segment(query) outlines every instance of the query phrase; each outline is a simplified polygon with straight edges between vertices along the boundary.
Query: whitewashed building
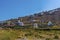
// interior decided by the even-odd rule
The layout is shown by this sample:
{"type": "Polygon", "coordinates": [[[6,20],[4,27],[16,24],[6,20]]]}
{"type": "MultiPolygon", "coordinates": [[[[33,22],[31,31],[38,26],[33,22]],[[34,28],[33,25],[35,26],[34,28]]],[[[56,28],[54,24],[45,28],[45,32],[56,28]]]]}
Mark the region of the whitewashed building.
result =
{"type": "Polygon", "coordinates": [[[8,21],[7,24],[10,25],[11,23],[11,21],[8,21]]]}
{"type": "Polygon", "coordinates": [[[49,25],[47,26],[53,25],[53,24],[50,20],[47,25],[49,25]]]}
{"type": "Polygon", "coordinates": [[[36,23],[34,23],[33,27],[36,28],[38,28],[38,24],[36,23]]]}
{"type": "Polygon", "coordinates": [[[24,26],[24,23],[19,20],[18,21],[18,25],[23,26],[24,26]]]}

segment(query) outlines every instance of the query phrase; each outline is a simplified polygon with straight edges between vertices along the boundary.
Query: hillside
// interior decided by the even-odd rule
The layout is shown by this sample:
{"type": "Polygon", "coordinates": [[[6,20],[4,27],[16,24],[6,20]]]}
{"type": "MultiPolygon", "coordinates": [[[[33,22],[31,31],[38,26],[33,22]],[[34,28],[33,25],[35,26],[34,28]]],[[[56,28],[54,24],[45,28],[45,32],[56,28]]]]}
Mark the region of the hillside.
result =
{"type": "Polygon", "coordinates": [[[18,17],[18,19],[11,19],[4,21],[0,23],[0,26],[8,26],[9,23],[9,26],[13,26],[18,25],[15,23],[17,23],[19,19],[21,23],[22,21],[24,24],[24,26],[34,26],[32,25],[36,23],[38,26],[45,25],[43,26],[48,25],[49,21],[50,22],[55,26],[56,24],[56,26],[60,26],[60,8],[57,8],[52,10],[41,12],[37,13],[33,15],[22,17],[18,17]]]}

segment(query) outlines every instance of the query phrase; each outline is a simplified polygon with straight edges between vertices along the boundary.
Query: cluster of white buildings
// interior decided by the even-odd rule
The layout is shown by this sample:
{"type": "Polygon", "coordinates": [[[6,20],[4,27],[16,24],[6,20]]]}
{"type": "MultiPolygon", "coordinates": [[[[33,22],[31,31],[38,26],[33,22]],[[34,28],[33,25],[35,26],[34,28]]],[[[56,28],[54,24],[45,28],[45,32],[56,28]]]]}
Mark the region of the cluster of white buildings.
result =
{"type": "MultiPolygon", "coordinates": [[[[38,28],[39,27],[39,24],[38,23],[36,23],[37,20],[32,20],[33,23],[32,26],[33,28],[38,28]],[[35,23],[34,22],[35,22],[35,23]]],[[[17,21],[17,23],[19,26],[25,26],[24,22],[21,21],[19,20],[17,21]]],[[[10,21],[7,22],[7,24],[8,26],[14,26],[14,23],[10,21]]],[[[48,21],[47,25],[49,26],[54,24],[51,21],[48,21]]],[[[27,25],[26,26],[27,26],[27,25]]]]}
{"type": "MultiPolygon", "coordinates": [[[[24,26],[24,23],[19,20],[18,19],[18,23],[20,26],[24,26]]],[[[33,23],[33,28],[38,28],[38,23],[33,23]]],[[[49,26],[54,24],[50,21],[48,21],[47,25],[49,26]]],[[[33,22],[37,20],[32,20],[33,22]]]]}

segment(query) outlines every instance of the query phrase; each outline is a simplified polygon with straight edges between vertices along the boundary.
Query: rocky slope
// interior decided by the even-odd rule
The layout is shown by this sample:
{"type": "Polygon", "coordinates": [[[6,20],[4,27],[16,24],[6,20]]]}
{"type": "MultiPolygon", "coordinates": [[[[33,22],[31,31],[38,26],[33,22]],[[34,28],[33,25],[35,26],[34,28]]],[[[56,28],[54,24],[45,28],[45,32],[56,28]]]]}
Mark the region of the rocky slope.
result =
{"type": "MultiPolygon", "coordinates": [[[[60,25],[60,8],[57,8],[52,10],[41,12],[37,13],[33,15],[23,17],[19,17],[16,19],[10,19],[3,22],[3,23],[8,24],[9,21],[12,21],[10,23],[14,25],[16,25],[16,22],[19,20],[24,23],[24,26],[29,25],[33,25],[35,23],[40,24],[38,25],[44,24],[42,25],[47,25],[49,21],[54,25],[60,25]]],[[[1,26],[1,22],[0,24],[1,26]]]]}

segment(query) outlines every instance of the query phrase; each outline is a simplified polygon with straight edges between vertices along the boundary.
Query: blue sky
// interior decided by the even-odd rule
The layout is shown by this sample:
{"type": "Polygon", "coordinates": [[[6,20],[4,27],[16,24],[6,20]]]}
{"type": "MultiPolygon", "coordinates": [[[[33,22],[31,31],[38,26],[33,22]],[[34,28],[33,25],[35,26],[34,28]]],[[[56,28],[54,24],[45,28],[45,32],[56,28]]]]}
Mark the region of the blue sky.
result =
{"type": "Polygon", "coordinates": [[[33,14],[39,12],[47,10],[56,9],[54,8],[59,8],[60,6],[60,0],[0,0],[0,20],[7,20],[7,19],[20,17],[33,14]]]}

